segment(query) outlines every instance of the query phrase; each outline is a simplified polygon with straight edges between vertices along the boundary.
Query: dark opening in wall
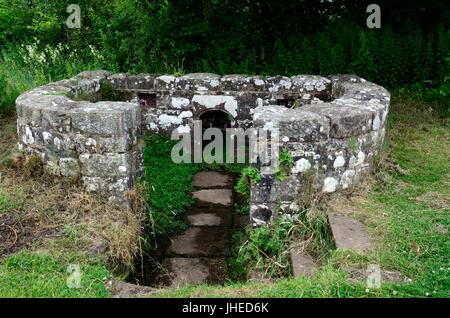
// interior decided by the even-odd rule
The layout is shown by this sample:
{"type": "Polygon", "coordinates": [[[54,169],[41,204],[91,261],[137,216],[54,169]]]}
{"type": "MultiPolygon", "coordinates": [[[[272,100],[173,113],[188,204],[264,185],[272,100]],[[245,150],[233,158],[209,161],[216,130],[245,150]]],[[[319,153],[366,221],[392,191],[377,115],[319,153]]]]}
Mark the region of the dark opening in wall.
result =
{"type": "Polygon", "coordinates": [[[277,105],[281,105],[286,107],[288,108],[292,108],[294,106],[295,100],[296,99],[277,99],[277,105]]]}
{"type": "Polygon", "coordinates": [[[155,108],[156,106],[156,94],[148,93],[139,93],[138,96],[138,98],[141,109],[155,108]]]}
{"type": "Polygon", "coordinates": [[[231,126],[231,116],[225,112],[224,111],[216,110],[211,110],[205,112],[199,116],[199,117],[202,122],[202,127],[203,131],[209,128],[218,128],[224,131],[225,131],[226,128],[230,128],[231,126]]]}

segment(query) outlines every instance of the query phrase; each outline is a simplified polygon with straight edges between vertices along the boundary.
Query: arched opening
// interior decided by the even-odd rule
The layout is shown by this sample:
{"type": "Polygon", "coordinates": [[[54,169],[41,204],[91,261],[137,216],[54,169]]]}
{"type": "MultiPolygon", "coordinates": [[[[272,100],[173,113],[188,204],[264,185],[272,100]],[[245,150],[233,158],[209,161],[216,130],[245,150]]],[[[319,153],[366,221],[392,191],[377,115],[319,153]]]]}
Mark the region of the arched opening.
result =
{"type": "MultiPolygon", "coordinates": [[[[204,149],[210,144],[214,142],[216,146],[218,141],[215,136],[211,141],[205,140],[205,133],[207,129],[214,128],[220,129],[221,133],[221,141],[222,145],[220,154],[214,151],[210,154],[214,155],[218,155],[218,157],[222,158],[223,162],[225,161],[226,151],[226,129],[231,127],[232,123],[232,116],[226,112],[221,110],[207,110],[198,117],[202,123],[202,132],[203,140],[202,144],[204,149]]],[[[215,150],[219,150],[216,147],[215,150]]]]}
{"type": "Polygon", "coordinates": [[[199,117],[199,118],[202,122],[202,127],[203,131],[204,131],[209,128],[218,128],[222,130],[224,133],[226,128],[230,128],[232,119],[231,115],[230,115],[224,111],[220,110],[209,110],[202,113],[199,117]]]}

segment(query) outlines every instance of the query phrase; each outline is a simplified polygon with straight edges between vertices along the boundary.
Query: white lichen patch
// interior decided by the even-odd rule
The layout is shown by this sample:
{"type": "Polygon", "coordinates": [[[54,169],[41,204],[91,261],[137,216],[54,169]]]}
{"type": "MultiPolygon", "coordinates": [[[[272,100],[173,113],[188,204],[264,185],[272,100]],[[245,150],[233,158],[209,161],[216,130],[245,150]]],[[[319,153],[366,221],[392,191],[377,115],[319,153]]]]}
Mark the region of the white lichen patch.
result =
{"type": "Polygon", "coordinates": [[[176,116],[162,114],[158,119],[159,124],[163,127],[168,127],[172,125],[178,125],[182,123],[182,119],[181,119],[176,116]]]}
{"type": "Polygon", "coordinates": [[[177,132],[180,134],[188,134],[191,130],[191,129],[189,125],[179,125],[181,126],[177,127],[177,132]]]}
{"type": "Polygon", "coordinates": [[[304,172],[311,168],[311,164],[310,164],[309,160],[305,159],[306,158],[302,158],[297,161],[296,161],[294,166],[291,170],[291,172],[295,174],[298,173],[304,172]]]}
{"type": "Polygon", "coordinates": [[[337,156],[335,160],[334,159],[333,167],[335,168],[339,168],[344,166],[345,164],[345,158],[342,156],[337,156]]]}
{"type": "Polygon", "coordinates": [[[22,140],[24,144],[33,144],[35,140],[33,136],[33,134],[31,130],[27,125],[25,128],[25,135],[22,136],[22,140]]]}
{"type": "Polygon", "coordinates": [[[335,178],[331,177],[326,177],[328,178],[325,178],[323,187],[322,191],[326,193],[330,193],[335,192],[337,188],[338,182],[335,178]]]}
{"type": "Polygon", "coordinates": [[[176,77],[171,75],[163,75],[156,78],[158,79],[166,83],[166,84],[170,84],[170,83],[175,81],[176,77]]]}
{"type": "Polygon", "coordinates": [[[44,132],[42,133],[44,142],[48,144],[51,142],[52,138],[52,134],[48,132],[44,132]]]}
{"type": "Polygon", "coordinates": [[[364,161],[366,157],[365,153],[361,151],[358,153],[356,165],[361,165],[364,161]]]}
{"type": "Polygon", "coordinates": [[[212,79],[210,82],[211,87],[212,87],[214,88],[219,86],[220,84],[219,80],[217,79],[212,79]]]}
{"type": "Polygon", "coordinates": [[[60,150],[61,148],[61,140],[57,137],[55,137],[53,141],[54,145],[55,145],[56,149],[60,150]]]}
{"type": "Polygon", "coordinates": [[[373,121],[373,130],[377,130],[379,129],[381,125],[381,121],[379,116],[377,115],[376,115],[373,121]]]}
{"type": "MultiPolygon", "coordinates": [[[[258,107],[262,107],[263,105],[263,101],[262,99],[258,97],[256,101],[256,106],[258,107]]],[[[253,110],[254,109],[250,110],[253,111],[253,110]]]]}
{"type": "Polygon", "coordinates": [[[274,126],[273,122],[269,122],[271,121],[267,122],[266,122],[263,127],[263,130],[270,131],[272,131],[274,127],[274,126]]]}
{"type": "Polygon", "coordinates": [[[127,167],[123,166],[119,166],[118,170],[123,173],[126,173],[127,171],[127,167]]]}
{"type": "Polygon", "coordinates": [[[223,104],[225,109],[231,116],[236,117],[237,115],[237,109],[238,105],[236,100],[233,96],[213,95],[194,95],[192,101],[196,103],[209,109],[216,108],[223,104]]]}
{"type": "Polygon", "coordinates": [[[353,184],[353,180],[355,176],[355,170],[346,170],[342,175],[340,182],[340,186],[341,185],[343,189],[347,189],[353,184]]]}
{"type": "Polygon", "coordinates": [[[255,79],[254,84],[257,86],[263,86],[265,83],[263,80],[259,79],[255,79]]]}
{"type": "Polygon", "coordinates": [[[193,116],[193,113],[190,111],[185,111],[181,112],[178,116],[178,118],[182,119],[187,118],[189,118],[193,116]]]}
{"type": "Polygon", "coordinates": [[[190,102],[190,100],[186,98],[178,97],[172,97],[171,102],[172,107],[176,109],[180,109],[189,106],[190,102]]]}

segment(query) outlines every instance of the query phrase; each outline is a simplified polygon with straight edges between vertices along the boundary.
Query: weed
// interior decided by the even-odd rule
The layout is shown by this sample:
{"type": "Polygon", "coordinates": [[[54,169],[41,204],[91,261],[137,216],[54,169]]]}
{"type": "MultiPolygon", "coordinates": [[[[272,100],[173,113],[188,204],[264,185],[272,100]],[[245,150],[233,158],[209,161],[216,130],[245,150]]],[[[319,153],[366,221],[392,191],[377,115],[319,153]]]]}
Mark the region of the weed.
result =
{"type": "Polygon", "coordinates": [[[276,172],[276,178],[280,181],[284,180],[284,179],[289,172],[293,165],[294,164],[293,159],[291,155],[288,150],[284,149],[283,148],[280,152],[279,157],[279,167],[276,172]]]}
{"type": "Polygon", "coordinates": [[[246,198],[250,198],[250,188],[251,182],[258,183],[261,181],[261,176],[258,169],[254,167],[247,167],[243,169],[242,170],[241,175],[236,185],[235,190],[246,198]]]}
{"type": "Polygon", "coordinates": [[[234,208],[234,212],[238,215],[248,215],[250,212],[250,205],[248,204],[235,203],[234,208]]]}

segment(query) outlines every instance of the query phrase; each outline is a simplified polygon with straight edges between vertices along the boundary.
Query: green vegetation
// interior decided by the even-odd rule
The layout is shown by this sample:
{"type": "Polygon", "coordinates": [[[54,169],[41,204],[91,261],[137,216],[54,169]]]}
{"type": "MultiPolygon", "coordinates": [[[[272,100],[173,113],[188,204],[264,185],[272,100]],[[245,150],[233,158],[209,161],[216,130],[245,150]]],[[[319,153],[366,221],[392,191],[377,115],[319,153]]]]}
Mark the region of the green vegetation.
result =
{"type": "Polygon", "coordinates": [[[250,196],[250,182],[252,182],[259,183],[261,180],[261,176],[258,169],[254,167],[247,167],[242,169],[240,177],[235,187],[236,192],[248,199],[250,196]]]}
{"type": "Polygon", "coordinates": [[[109,271],[101,264],[79,264],[76,260],[73,264],[80,265],[81,280],[81,284],[80,288],[70,288],[67,284],[67,279],[70,273],[67,272],[68,267],[71,263],[67,261],[62,262],[47,254],[42,253],[21,252],[13,256],[4,260],[0,266],[0,297],[108,297],[109,295],[104,285],[106,280],[111,277],[109,271]]]}
{"type": "Polygon", "coordinates": [[[276,178],[280,181],[284,180],[285,176],[289,173],[294,163],[293,159],[289,152],[285,149],[281,149],[279,156],[279,167],[277,171],[276,172],[276,178]]]}
{"type": "Polygon", "coordinates": [[[16,210],[23,208],[23,203],[25,194],[24,193],[21,188],[16,189],[16,191],[12,194],[11,194],[3,189],[1,185],[0,186],[0,214],[16,210]]]}

